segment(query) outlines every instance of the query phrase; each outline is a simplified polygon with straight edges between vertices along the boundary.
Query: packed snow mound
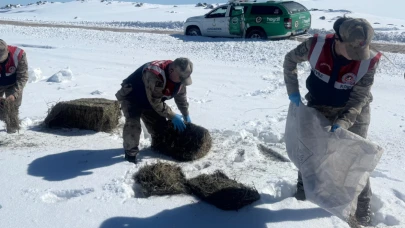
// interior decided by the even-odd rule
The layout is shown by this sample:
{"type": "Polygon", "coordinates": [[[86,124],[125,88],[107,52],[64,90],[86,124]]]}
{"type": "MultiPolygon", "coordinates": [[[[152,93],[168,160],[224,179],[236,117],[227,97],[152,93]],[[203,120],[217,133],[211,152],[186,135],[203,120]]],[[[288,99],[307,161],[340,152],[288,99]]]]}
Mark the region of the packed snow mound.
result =
{"type": "Polygon", "coordinates": [[[47,82],[51,82],[60,83],[70,81],[73,79],[73,75],[72,71],[68,68],[61,70],[52,76],[47,80],[47,82]]]}
{"type": "Polygon", "coordinates": [[[28,83],[34,83],[38,82],[43,79],[42,70],[39,68],[29,68],[29,71],[28,72],[29,76],[28,83]]]}
{"type": "Polygon", "coordinates": [[[240,132],[240,134],[246,137],[247,136],[255,137],[262,141],[266,143],[279,143],[283,142],[283,137],[284,135],[277,129],[271,126],[271,122],[253,121],[249,121],[241,125],[245,127],[240,132]]]}

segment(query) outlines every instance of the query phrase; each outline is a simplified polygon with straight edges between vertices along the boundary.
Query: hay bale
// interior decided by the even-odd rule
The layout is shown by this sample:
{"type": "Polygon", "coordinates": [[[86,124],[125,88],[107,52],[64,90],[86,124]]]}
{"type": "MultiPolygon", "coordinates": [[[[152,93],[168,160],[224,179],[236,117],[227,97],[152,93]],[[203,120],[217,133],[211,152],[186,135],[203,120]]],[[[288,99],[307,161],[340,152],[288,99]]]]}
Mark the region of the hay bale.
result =
{"type": "Polygon", "coordinates": [[[228,178],[227,176],[220,171],[216,171],[214,174],[208,175],[204,174],[191,179],[188,182],[188,186],[191,192],[203,200],[209,203],[214,205],[219,208],[225,210],[237,210],[241,208],[246,205],[248,205],[261,198],[260,197],[259,193],[254,189],[246,186],[228,178]]]}
{"type": "Polygon", "coordinates": [[[55,127],[87,129],[97,131],[110,132],[117,126],[121,115],[119,102],[102,98],[84,98],[65,102],[58,102],[51,110],[44,122],[46,126],[53,128],[55,127]]]}
{"type": "Polygon", "coordinates": [[[14,131],[13,130],[17,131],[20,130],[20,121],[18,116],[19,114],[18,106],[16,106],[14,102],[11,102],[5,99],[1,99],[0,102],[0,120],[5,122],[6,123],[7,131],[10,132],[14,131]]]}
{"type": "Polygon", "coordinates": [[[186,180],[184,175],[180,167],[172,165],[165,163],[158,162],[157,164],[144,166],[134,175],[135,182],[141,185],[143,194],[147,197],[154,195],[171,195],[178,194],[187,193],[186,180]]]}
{"type": "Polygon", "coordinates": [[[211,148],[212,144],[212,139],[208,130],[200,126],[190,123],[186,123],[186,129],[182,132],[176,131],[171,123],[168,122],[163,131],[160,135],[157,135],[152,138],[152,148],[157,151],[172,157],[173,158],[180,161],[190,161],[198,159],[204,156],[208,153],[211,148]]]}

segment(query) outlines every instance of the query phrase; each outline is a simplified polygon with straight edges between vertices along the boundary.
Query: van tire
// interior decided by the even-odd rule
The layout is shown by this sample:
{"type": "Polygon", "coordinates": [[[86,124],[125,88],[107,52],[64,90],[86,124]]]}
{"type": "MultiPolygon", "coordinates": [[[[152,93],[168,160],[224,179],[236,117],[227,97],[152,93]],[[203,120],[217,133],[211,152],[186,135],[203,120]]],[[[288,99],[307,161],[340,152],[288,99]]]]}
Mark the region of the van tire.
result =
{"type": "Polygon", "coordinates": [[[267,39],[267,36],[265,32],[261,29],[253,29],[251,30],[247,33],[247,34],[246,38],[253,39],[263,39],[263,40],[267,39]]]}
{"type": "Polygon", "coordinates": [[[201,32],[199,28],[196,26],[191,26],[189,27],[188,27],[186,31],[186,35],[191,36],[201,36],[201,32]]]}

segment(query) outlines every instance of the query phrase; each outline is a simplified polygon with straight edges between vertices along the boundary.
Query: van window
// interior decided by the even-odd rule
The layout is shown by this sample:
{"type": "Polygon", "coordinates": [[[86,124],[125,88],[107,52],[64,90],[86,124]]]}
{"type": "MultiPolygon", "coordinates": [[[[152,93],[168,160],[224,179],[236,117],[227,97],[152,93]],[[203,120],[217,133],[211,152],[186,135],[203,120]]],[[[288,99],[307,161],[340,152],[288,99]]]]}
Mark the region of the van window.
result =
{"type": "Polygon", "coordinates": [[[234,11],[237,10],[243,10],[243,14],[244,12],[245,14],[244,7],[240,6],[232,6],[230,10],[230,12],[229,16],[232,16],[234,11]]]}
{"type": "Polygon", "coordinates": [[[286,2],[284,3],[281,4],[287,9],[287,11],[291,14],[302,12],[307,12],[308,10],[307,8],[300,4],[296,2],[286,2]]]}
{"type": "Polygon", "coordinates": [[[282,15],[283,13],[281,9],[279,7],[275,6],[266,6],[260,5],[262,6],[257,5],[256,6],[252,6],[251,13],[251,14],[262,15],[282,15]]]}
{"type": "Polygon", "coordinates": [[[244,13],[248,13],[247,12],[249,6],[244,6],[243,11],[244,13]]]}
{"type": "Polygon", "coordinates": [[[213,11],[209,14],[208,15],[209,18],[212,18],[225,17],[227,10],[227,6],[222,6],[224,7],[221,7],[213,11]]]}

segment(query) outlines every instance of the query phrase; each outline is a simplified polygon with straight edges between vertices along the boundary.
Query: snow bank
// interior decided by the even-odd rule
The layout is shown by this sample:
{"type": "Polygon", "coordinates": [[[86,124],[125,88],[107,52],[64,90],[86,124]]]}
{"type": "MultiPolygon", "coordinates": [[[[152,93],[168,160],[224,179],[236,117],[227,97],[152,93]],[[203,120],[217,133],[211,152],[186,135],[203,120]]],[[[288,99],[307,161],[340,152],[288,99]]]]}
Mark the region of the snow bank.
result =
{"type": "Polygon", "coordinates": [[[29,74],[28,84],[29,83],[35,83],[43,79],[42,70],[39,68],[29,68],[28,74],[29,74]]]}
{"type": "Polygon", "coordinates": [[[72,71],[68,68],[60,70],[58,73],[57,73],[50,77],[47,81],[47,82],[51,82],[60,83],[70,81],[73,79],[73,75],[72,71]]]}

